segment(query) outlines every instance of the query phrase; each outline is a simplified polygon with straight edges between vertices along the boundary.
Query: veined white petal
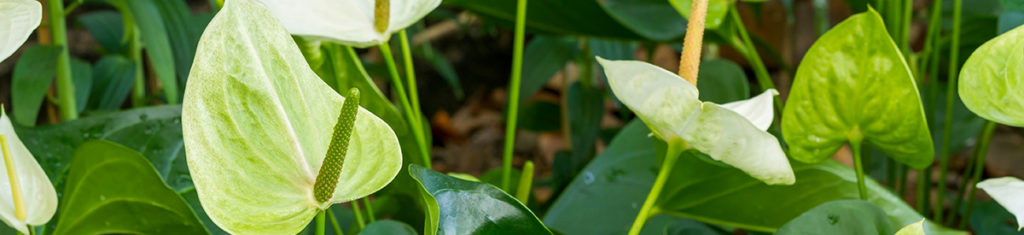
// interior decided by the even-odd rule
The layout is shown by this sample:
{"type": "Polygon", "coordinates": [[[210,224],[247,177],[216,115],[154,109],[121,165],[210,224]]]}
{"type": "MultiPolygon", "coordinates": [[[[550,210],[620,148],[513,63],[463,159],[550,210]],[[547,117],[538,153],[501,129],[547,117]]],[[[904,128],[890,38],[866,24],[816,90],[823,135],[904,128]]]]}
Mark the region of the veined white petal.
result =
{"type": "Polygon", "coordinates": [[[977,187],[983,190],[993,198],[997,202],[1010,212],[1015,215],[1018,225],[1018,232],[1024,227],[1024,200],[1024,181],[1014,177],[1002,177],[1000,178],[987,179],[978,183],[977,187]]]}
{"type": "Polygon", "coordinates": [[[759,95],[749,99],[722,104],[721,106],[731,110],[743,116],[759,129],[764,131],[768,129],[773,121],[774,117],[774,110],[773,103],[775,95],[778,95],[778,91],[774,89],[768,89],[759,95]]]}
{"type": "Polygon", "coordinates": [[[440,5],[441,0],[390,0],[388,28],[382,33],[375,30],[375,0],[306,0],[302,1],[284,0],[257,0],[264,4],[281,22],[291,34],[309,37],[316,39],[332,41],[355,47],[365,47],[374,46],[387,41],[391,34],[407,27],[420,19],[440,5]]]}
{"type": "Polygon", "coordinates": [[[786,156],[776,138],[770,134],[757,128],[742,115],[714,103],[704,102],[699,114],[691,117],[682,133],[683,139],[694,148],[709,155],[713,159],[721,161],[739,169],[757,179],[769,184],[778,185],[789,185],[795,183],[795,176],[786,156]]]}
{"type": "Polygon", "coordinates": [[[41,5],[38,1],[28,0],[5,0],[0,2],[0,61],[4,60],[15,52],[25,41],[29,36],[40,24],[42,15],[42,9],[41,5]]]}
{"type": "Polygon", "coordinates": [[[424,17],[430,12],[440,6],[441,0],[390,0],[390,17],[388,29],[389,34],[397,32],[404,29],[424,17]]]}
{"type": "MultiPolygon", "coordinates": [[[[22,195],[27,217],[23,220],[19,220],[16,215],[12,195],[12,190],[7,169],[0,164],[0,217],[6,224],[28,235],[26,224],[33,225],[42,225],[49,221],[55,213],[58,203],[55,190],[42,168],[18,137],[14,130],[9,118],[5,112],[0,114],[0,134],[6,138],[8,150],[13,161],[22,195]]],[[[9,156],[0,156],[4,158],[9,156]]]]}
{"type": "Polygon", "coordinates": [[[604,69],[609,85],[616,96],[620,101],[631,109],[645,122],[655,135],[667,140],[680,138],[680,132],[687,123],[683,122],[691,115],[695,109],[699,109],[700,105],[697,88],[675,74],[661,68],[645,62],[624,60],[618,61],[607,60],[599,57],[597,59],[604,69]]]}

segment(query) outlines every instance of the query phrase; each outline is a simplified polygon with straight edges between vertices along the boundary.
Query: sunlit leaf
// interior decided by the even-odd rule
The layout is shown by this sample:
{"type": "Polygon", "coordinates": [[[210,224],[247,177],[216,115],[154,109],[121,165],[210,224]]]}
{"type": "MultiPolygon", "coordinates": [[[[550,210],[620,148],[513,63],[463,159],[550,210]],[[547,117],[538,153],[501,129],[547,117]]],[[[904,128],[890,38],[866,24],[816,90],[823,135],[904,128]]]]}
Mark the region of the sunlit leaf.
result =
{"type": "Polygon", "coordinates": [[[1020,92],[1024,87],[1024,59],[1024,41],[1020,40],[1024,35],[1024,26],[1020,26],[1001,35],[983,44],[968,58],[963,67],[960,76],[958,91],[966,107],[983,118],[1004,124],[1015,126],[1024,127],[1024,92],[1020,92]]]}
{"type": "Polygon", "coordinates": [[[895,235],[924,235],[926,234],[924,230],[923,223],[924,225],[925,220],[922,220],[919,222],[908,225],[897,231],[895,235]]]}

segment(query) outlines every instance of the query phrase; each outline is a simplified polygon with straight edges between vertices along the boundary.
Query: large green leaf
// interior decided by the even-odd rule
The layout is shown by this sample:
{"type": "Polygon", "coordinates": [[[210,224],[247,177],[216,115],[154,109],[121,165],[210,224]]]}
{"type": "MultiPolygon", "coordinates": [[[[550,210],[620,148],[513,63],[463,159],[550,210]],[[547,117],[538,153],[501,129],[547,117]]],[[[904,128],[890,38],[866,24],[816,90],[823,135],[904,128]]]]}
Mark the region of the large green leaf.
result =
{"type": "Polygon", "coordinates": [[[826,33],[813,44],[798,68],[787,104],[783,112],[782,131],[792,157],[803,162],[818,162],[829,157],[848,141],[865,141],[896,160],[915,168],[923,168],[933,161],[934,150],[915,81],[899,50],[888,36],[881,17],[873,9],[850,17],[826,33]]]}
{"type": "Polygon", "coordinates": [[[154,0],[102,0],[114,6],[120,10],[122,14],[128,14],[131,18],[135,26],[135,33],[138,33],[144,46],[147,57],[151,62],[155,74],[163,87],[163,91],[168,103],[175,104],[179,103],[181,99],[175,63],[175,58],[171,46],[166,24],[161,17],[160,10],[154,2],[154,0]]]}
{"type": "Polygon", "coordinates": [[[290,35],[271,13],[260,4],[249,0],[229,0],[209,24],[201,39],[189,78],[182,113],[182,124],[189,169],[205,212],[223,229],[232,233],[297,233],[321,210],[335,203],[346,202],[369,195],[387,185],[399,171],[402,161],[397,137],[387,124],[365,109],[359,109],[339,180],[330,200],[318,203],[312,196],[317,173],[326,155],[344,98],[320,80],[307,63],[290,35]]]}
{"type": "MultiPolygon", "coordinates": [[[[621,0],[602,1],[592,0],[570,0],[566,1],[533,1],[527,5],[526,26],[530,30],[551,34],[585,36],[631,40],[681,41],[686,22],[682,17],[667,1],[659,0],[633,0],[629,1],[621,0]]],[[[516,0],[498,0],[490,1],[468,0],[445,0],[443,4],[467,9],[488,19],[493,19],[507,25],[512,25],[515,15],[515,8],[516,0]]]]}
{"type": "MultiPolygon", "coordinates": [[[[832,160],[828,160],[820,164],[791,163],[797,179],[795,184],[788,186],[770,186],[748,176],[740,170],[711,163],[688,154],[681,156],[664,188],[654,211],[710,223],[720,224],[750,230],[772,232],[809,209],[829,201],[859,198],[855,175],[852,169],[832,160]]],[[[588,165],[554,203],[545,218],[545,224],[556,230],[569,234],[620,234],[628,230],[655,179],[658,157],[654,140],[648,136],[651,132],[640,121],[633,121],[625,127],[604,152],[588,165]]],[[[919,221],[922,217],[909,206],[883,187],[868,178],[869,201],[883,209],[893,224],[900,226],[919,221]]],[[[957,233],[928,223],[929,234],[957,233]]]]}
{"type": "Polygon", "coordinates": [[[115,233],[166,234],[204,234],[208,233],[191,209],[181,197],[164,183],[151,164],[140,153],[108,141],[96,140],[84,144],[76,150],[62,198],[60,218],[54,234],[92,234],[115,233]]]}
{"type": "Polygon", "coordinates": [[[597,139],[600,131],[602,119],[604,115],[604,90],[590,85],[585,85],[578,82],[576,82],[569,86],[566,103],[568,106],[567,112],[569,120],[570,137],[573,153],[573,169],[577,170],[583,167],[586,162],[595,154],[597,139]]]}
{"type": "Polygon", "coordinates": [[[197,44],[203,30],[208,23],[210,18],[193,15],[185,1],[179,0],[145,0],[153,3],[159,11],[159,15],[164,24],[170,47],[173,54],[174,63],[174,67],[177,77],[175,78],[179,83],[184,84],[189,73],[196,50],[197,44]]]}
{"type": "Polygon", "coordinates": [[[70,64],[73,82],[75,90],[76,106],[77,111],[80,112],[84,111],[87,103],[91,94],[91,89],[93,82],[93,76],[92,65],[87,61],[77,58],[71,57],[70,64]]]}
{"type": "Polygon", "coordinates": [[[712,102],[723,103],[747,99],[750,94],[750,89],[746,74],[740,66],[728,60],[720,59],[704,60],[700,63],[698,75],[699,81],[697,85],[698,90],[700,90],[699,99],[712,102]]]}
{"type": "Polygon", "coordinates": [[[794,234],[849,234],[853,235],[862,234],[893,234],[895,229],[891,221],[886,218],[886,213],[877,206],[866,201],[858,200],[840,200],[838,201],[826,202],[804,213],[788,222],[775,233],[779,235],[794,234]]]}
{"type": "Polygon", "coordinates": [[[89,101],[89,107],[93,109],[110,111],[117,110],[124,103],[132,89],[135,81],[135,63],[129,59],[119,55],[108,55],[99,60],[95,65],[94,74],[95,79],[92,90],[93,96],[89,101]]]}
{"type": "Polygon", "coordinates": [[[119,54],[127,49],[127,43],[124,36],[124,25],[123,18],[118,12],[111,10],[103,10],[84,13],[78,16],[78,20],[108,54],[119,54]]]}
{"type": "Polygon", "coordinates": [[[570,38],[562,37],[537,36],[532,38],[526,47],[523,56],[522,80],[523,80],[520,92],[521,101],[525,101],[543,88],[554,75],[565,67],[566,63],[572,60],[577,52],[576,40],[570,38]]]}
{"type": "Polygon", "coordinates": [[[1024,26],[1020,26],[1001,35],[983,44],[972,54],[962,68],[958,90],[965,105],[973,112],[986,119],[1009,125],[1024,127],[1024,92],[1020,92],[1024,87],[1024,66],[1020,66],[1024,61],[1024,43],[1020,38],[1024,37],[1024,26]]]}
{"type": "Polygon", "coordinates": [[[426,235],[431,235],[436,233],[443,234],[552,234],[534,214],[516,199],[491,185],[485,183],[468,181],[445,175],[417,165],[410,165],[409,173],[420,185],[424,191],[423,199],[432,206],[428,215],[426,235]]]}
{"type": "Polygon", "coordinates": [[[47,90],[53,82],[56,69],[56,62],[59,54],[64,47],[48,45],[36,45],[28,48],[20,58],[15,66],[13,74],[11,78],[11,99],[15,122],[21,125],[34,126],[41,106],[47,90]]]}

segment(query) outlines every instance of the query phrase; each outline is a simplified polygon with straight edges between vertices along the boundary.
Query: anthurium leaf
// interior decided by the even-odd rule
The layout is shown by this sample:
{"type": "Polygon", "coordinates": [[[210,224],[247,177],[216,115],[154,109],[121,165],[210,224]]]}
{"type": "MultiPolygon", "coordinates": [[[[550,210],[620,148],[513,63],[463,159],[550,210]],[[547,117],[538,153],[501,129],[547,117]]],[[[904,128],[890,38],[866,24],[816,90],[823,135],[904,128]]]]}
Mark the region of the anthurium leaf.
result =
{"type": "Polygon", "coordinates": [[[94,140],[81,145],[75,152],[63,194],[60,219],[53,234],[87,234],[122,233],[155,234],[160,233],[183,234],[204,234],[208,233],[186,202],[173,190],[166,185],[150,163],[139,153],[114,143],[102,140],[94,140]]]}
{"type": "Polygon", "coordinates": [[[897,47],[889,37],[881,17],[872,9],[848,18],[823,35],[811,47],[798,68],[787,104],[783,112],[782,129],[783,136],[789,145],[789,152],[794,159],[805,162],[819,162],[832,155],[853,136],[862,136],[864,140],[896,160],[915,168],[922,168],[932,163],[934,150],[918,92],[912,75],[897,47]]]}
{"type": "Polygon", "coordinates": [[[637,116],[650,126],[658,137],[668,141],[683,140],[691,147],[707,154],[712,158],[743,170],[753,177],[770,184],[792,184],[794,180],[790,165],[776,138],[763,130],[773,121],[772,97],[776,94],[776,90],[767,90],[765,94],[740,103],[731,103],[724,106],[698,100],[697,88],[682,78],[657,66],[637,61],[611,61],[597,58],[603,67],[610,86],[621,102],[633,110],[637,116]]]}
{"type": "Polygon", "coordinates": [[[28,234],[27,225],[39,225],[44,224],[52,218],[57,208],[57,195],[47,176],[39,164],[17,135],[9,118],[4,111],[0,110],[0,144],[4,145],[2,151],[0,151],[4,166],[0,171],[0,193],[0,209],[0,218],[9,226],[23,233],[28,234]],[[17,190],[12,186],[12,182],[16,182],[17,190]]]}
{"type": "Polygon", "coordinates": [[[987,179],[978,183],[977,187],[983,190],[1010,212],[1015,215],[1018,225],[1018,232],[1024,227],[1024,181],[1014,177],[1000,177],[1002,178],[987,179]]]}
{"type": "Polygon", "coordinates": [[[1020,66],[1024,61],[1024,42],[1018,39],[1024,36],[1024,26],[1020,26],[1001,35],[983,44],[968,59],[963,66],[960,76],[958,91],[966,107],[983,118],[1004,124],[1020,127],[1024,127],[1024,93],[1019,91],[1024,88],[1024,67],[1020,66]]]}
{"type": "Polygon", "coordinates": [[[914,223],[906,226],[901,229],[894,234],[896,235],[926,235],[923,224],[926,221],[922,220],[920,222],[914,223]]]}
{"type": "Polygon", "coordinates": [[[38,1],[28,0],[9,0],[0,3],[0,24],[5,26],[0,31],[0,35],[5,35],[0,41],[0,61],[4,60],[14,53],[25,41],[34,30],[39,26],[42,16],[42,6],[38,1]]]}
{"type": "Polygon", "coordinates": [[[133,61],[125,57],[118,55],[109,55],[102,58],[96,63],[93,71],[95,80],[92,90],[93,96],[89,101],[89,107],[98,110],[116,110],[124,103],[130,93],[135,80],[135,71],[136,67],[133,61]]]}
{"type": "MultiPolygon", "coordinates": [[[[832,160],[827,160],[819,164],[792,163],[797,180],[792,186],[777,186],[765,185],[737,169],[715,165],[690,155],[682,155],[668,179],[654,210],[660,213],[749,230],[769,232],[776,231],[787,222],[818,205],[830,201],[859,198],[855,174],[852,169],[832,160]]],[[[633,121],[625,126],[604,152],[597,156],[572,182],[554,202],[544,218],[544,222],[553,229],[568,234],[622,234],[628,230],[655,179],[658,165],[658,156],[654,139],[647,136],[651,133],[641,121],[633,121]]],[[[922,216],[896,196],[870,179],[865,179],[869,193],[868,201],[883,209],[894,226],[901,226],[922,220],[922,216]]],[[[928,234],[964,234],[927,223],[928,234]]]]}
{"type": "Polygon", "coordinates": [[[64,47],[48,45],[35,45],[28,48],[22,55],[15,65],[14,72],[11,78],[11,100],[16,122],[21,125],[30,126],[34,126],[36,122],[38,114],[47,90],[54,80],[58,55],[64,47]]]}
{"type": "Polygon", "coordinates": [[[571,38],[565,37],[536,36],[532,38],[526,46],[523,56],[523,81],[520,93],[521,101],[525,101],[543,88],[554,75],[566,65],[577,53],[577,41],[571,38]]]}
{"type": "Polygon", "coordinates": [[[364,235],[415,235],[419,234],[408,225],[404,223],[391,220],[381,220],[369,224],[362,230],[357,234],[364,235]]]}
{"type": "Polygon", "coordinates": [[[168,103],[175,104],[179,103],[182,99],[180,95],[174,57],[169,38],[166,28],[166,24],[160,16],[160,12],[153,0],[109,0],[116,1],[115,5],[124,4],[123,9],[128,10],[133,18],[141,40],[144,45],[147,57],[151,60],[152,67],[163,88],[164,94],[168,103]]]}
{"type": "Polygon", "coordinates": [[[73,82],[75,90],[76,106],[78,112],[83,112],[89,99],[93,82],[93,78],[92,65],[87,61],[77,58],[71,58],[70,63],[73,82]]]}
{"type": "MultiPolygon", "coordinates": [[[[206,212],[222,229],[232,233],[297,233],[322,209],[313,197],[313,183],[325,156],[344,98],[320,80],[307,64],[288,32],[261,4],[248,0],[229,0],[210,23],[200,40],[196,58],[190,75],[182,112],[182,123],[189,168],[199,197],[206,212]]],[[[365,109],[359,108],[355,127],[331,203],[346,202],[375,192],[390,182],[398,172],[402,161],[398,139],[387,124],[365,109]]]]}
{"type": "Polygon", "coordinates": [[[552,234],[530,210],[516,199],[491,185],[485,183],[468,181],[445,175],[417,165],[409,165],[409,173],[420,185],[424,191],[424,199],[436,209],[429,211],[425,234],[488,234],[497,233],[520,234],[552,234]]]}
{"type": "Polygon", "coordinates": [[[124,25],[123,18],[118,12],[111,10],[102,10],[85,13],[78,16],[78,20],[100,45],[108,54],[120,54],[127,48],[127,44],[124,40],[124,25]]]}
{"type": "Polygon", "coordinates": [[[442,0],[389,0],[383,7],[388,8],[383,12],[389,14],[385,17],[378,17],[376,13],[375,0],[363,0],[349,1],[327,0],[308,1],[301,4],[285,0],[259,0],[271,11],[292,34],[330,40],[351,46],[360,47],[374,46],[387,41],[392,33],[402,30],[423,17],[439,5],[442,0]],[[386,28],[378,29],[374,27],[378,20],[385,20],[386,28]],[[327,9],[346,9],[345,14],[339,14],[334,10],[327,9]]]}
{"type": "Polygon", "coordinates": [[[788,222],[775,233],[779,235],[792,234],[849,234],[853,235],[860,234],[893,234],[895,229],[891,222],[886,216],[885,212],[877,206],[869,202],[861,200],[840,200],[838,201],[826,202],[804,213],[788,222]]]}
{"type": "Polygon", "coordinates": [[[697,85],[698,90],[702,91],[699,96],[700,100],[718,103],[723,103],[742,100],[749,98],[750,92],[749,82],[743,68],[736,64],[728,60],[720,59],[703,60],[699,66],[699,71],[698,78],[700,79],[697,85]]]}
{"type": "MultiPolygon", "coordinates": [[[[736,0],[710,0],[708,3],[705,21],[705,29],[717,29],[723,22],[726,19],[729,9],[736,0]]],[[[690,15],[693,0],[671,0],[669,1],[678,12],[688,19],[690,15]]]]}

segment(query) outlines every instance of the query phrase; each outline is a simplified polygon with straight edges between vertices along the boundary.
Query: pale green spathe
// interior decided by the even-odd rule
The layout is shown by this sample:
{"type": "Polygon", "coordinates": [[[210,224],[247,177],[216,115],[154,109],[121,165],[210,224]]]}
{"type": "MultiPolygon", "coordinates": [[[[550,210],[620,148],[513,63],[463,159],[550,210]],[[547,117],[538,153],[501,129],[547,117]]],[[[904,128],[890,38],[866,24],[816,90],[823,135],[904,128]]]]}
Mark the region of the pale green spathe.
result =
{"type": "Polygon", "coordinates": [[[983,190],[997,202],[1010,212],[1015,215],[1018,225],[1018,232],[1024,227],[1024,200],[1024,181],[1014,177],[1003,177],[999,178],[987,179],[978,183],[977,187],[983,190]]]}
{"type": "Polygon", "coordinates": [[[42,15],[42,9],[41,5],[38,1],[30,0],[0,0],[0,61],[4,60],[14,53],[25,41],[29,36],[40,24],[42,15]]]}
{"type": "Polygon", "coordinates": [[[902,228],[894,234],[897,235],[925,235],[924,229],[923,225],[925,221],[923,218],[920,222],[910,224],[902,228]]]}
{"type": "Polygon", "coordinates": [[[787,159],[776,138],[764,130],[773,122],[772,97],[778,93],[774,90],[769,90],[754,98],[722,105],[699,101],[697,88],[675,74],[656,66],[641,61],[614,61],[597,58],[603,67],[610,86],[618,99],[636,113],[648,126],[656,136],[665,140],[682,140],[690,146],[709,155],[714,159],[731,165],[768,184],[791,184],[795,182],[794,175],[787,159]]]}
{"type": "Polygon", "coordinates": [[[901,53],[889,36],[881,17],[872,8],[865,12],[851,16],[828,31],[811,46],[798,68],[782,117],[782,131],[784,139],[788,143],[790,156],[797,160],[814,163],[828,158],[849,141],[864,141],[896,160],[915,168],[922,168],[932,163],[934,156],[933,145],[914,78],[901,53]]]}
{"type": "Polygon", "coordinates": [[[202,205],[213,221],[227,232],[242,234],[293,234],[304,228],[317,212],[331,204],[345,202],[369,195],[385,186],[398,174],[402,159],[397,138],[391,129],[380,119],[364,109],[359,109],[353,134],[333,198],[328,202],[319,205],[313,197],[313,185],[329,145],[344,99],[319,79],[309,67],[288,32],[264,7],[250,0],[229,0],[209,24],[200,41],[185,93],[182,115],[183,133],[189,169],[202,205]]]}
{"type": "MultiPolygon", "coordinates": [[[[15,167],[25,206],[26,214],[25,220],[17,219],[13,202],[11,185],[9,179],[7,168],[0,166],[0,218],[8,225],[25,234],[29,234],[26,225],[41,225],[46,223],[54,216],[58,204],[56,192],[44,171],[27,148],[18,137],[14,130],[10,120],[5,112],[0,111],[0,134],[6,137],[10,155],[15,167]]],[[[4,161],[0,158],[0,164],[4,161]]]]}
{"type": "Polygon", "coordinates": [[[958,91],[966,107],[983,118],[1000,123],[1024,128],[1024,65],[1024,26],[1020,26],[990,40],[975,50],[965,63],[960,74],[958,91]]]}
{"type": "Polygon", "coordinates": [[[393,33],[403,29],[422,18],[431,11],[439,6],[442,0],[389,0],[388,28],[383,32],[379,32],[374,28],[375,16],[375,0],[306,0],[302,1],[284,0],[257,0],[267,6],[271,13],[278,18],[291,34],[338,42],[348,46],[363,47],[374,46],[387,41],[393,33]]]}

